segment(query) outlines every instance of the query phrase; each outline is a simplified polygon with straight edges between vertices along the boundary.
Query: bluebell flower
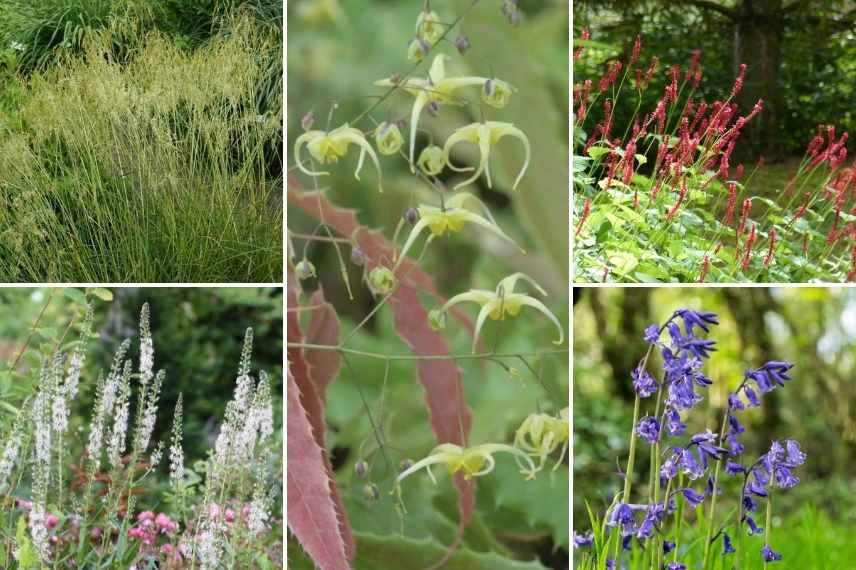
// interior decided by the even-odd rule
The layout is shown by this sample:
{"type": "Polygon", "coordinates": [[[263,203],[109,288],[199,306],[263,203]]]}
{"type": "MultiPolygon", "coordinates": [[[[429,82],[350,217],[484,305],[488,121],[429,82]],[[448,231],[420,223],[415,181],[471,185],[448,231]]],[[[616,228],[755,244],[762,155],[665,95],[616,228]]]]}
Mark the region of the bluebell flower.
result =
{"type": "Polygon", "coordinates": [[[639,526],[636,533],[636,539],[643,540],[652,537],[659,527],[659,525],[665,515],[665,506],[659,503],[655,503],[648,506],[645,516],[642,522],[639,526]]]}
{"type": "Polygon", "coordinates": [[[679,409],[690,409],[703,399],[695,392],[692,378],[687,376],[682,376],[669,383],[668,388],[668,395],[666,401],[670,406],[679,409]]]}
{"type": "MultiPolygon", "coordinates": [[[[766,483],[760,482],[757,477],[750,477],[750,478],[746,485],[746,491],[760,497],[767,497],[766,483]]],[[[753,471],[753,475],[757,475],[758,471],[757,469],[753,471]]]]}
{"type": "Polygon", "coordinates": [[[780,386],[784,386],[785,381],[789,380],[788,371],[793,368],[793,364],[782,361],[769,361],[759,368],[755,370],[748,370],[745,375],[747,379],[751,379],[755,381],[759,389],[764,393],[772,391],[775,387],[774,383],[780,386]]]}
{"type": "Polygon", "coordinates": [[[749,403],[749,407],[760,407],[760,400],[754,390],[747,384],[743,386],[743,391],[749,403]]]}
{"type": "Polygon", "coordinates": [[[606,562],[606,569],[609,570],[615,570],[616,568],[616,564],[614,560],[612,559],[607,559],[606,562]]]}
{"type": "Polygon", "coordinates": [[[678,309],[674,314],[681,317],[684,323],[685,328],[688,335],[693,335],[693,327],[697,326],[706,332],[709,332],[708,325],[719,325],[716,313],[705,311],[695,311],[688,309],[678,309]]]}
{"type": "Polygon", "coordinates": [[[622,542],[621,547],[623,551],[630,551],[632,546],[632,541],[633,537],[632,533],[622,537],[622,542]]]}
{"type": "Polygon", "coordinates": [[[657,418],[652,416],[646,416],[639,421],[636,432],[640,437],[652,445],[659,441],[660,431],[660,424],[657,418]]]}
{"type": "Polygon", "coordinates": [[[794,466],[802,465],[805,461],[807,457],[805,453],[801,451],[799,443],[794,440],[786,440],[787,457],[790,464],[794,466]]]}
{"type": "Polygon", "coordinates": [[[657,392],[659,385],[653,376],[647,371],[638,367],[631,372],[631,375],[634,389],[639,396],[643,398],[646,398],[657,392]]]}
{"type": "Polygon", "coordinates": [[[686,570],[686,565],[683,564],[679,562],[675,561],[668,564],[666,567],[667,570],[686,570]]]}
{"type": "Polygon", "coordinates": [[[726,441],[729,447],[729,454],[736,457],[742,454],[745,450],[744,445],[737,440],[737,435],[730,431],[726,435],[726,441]]]}
{"type": "Polygon", "coordinates": [[[739,421],[736,416],[732,414],[728,414],[727,419],[729,425],[729,429],[734,433],[739,434],[745,432],[745,429],[739,421]]]}
{"type": "Polygon", "coordinates": [[[632,506],[626,503],[619,503],[611,512],[607,519],[606,525],[610,527],[616,526],[620,526],[621,530],[622,536],[626,536],[634,534],[635,528],[635,521],[634,508],[638,510],[639,506],[632,506]]]}
{"type": "Polygon", "coordinates": [[[664,555],[668,554],[672,551],[673,551],[676,545],[674,541],[664,540],[663,543],[663,553],[664,555]]]}
{"type": "Polygon", "coordinates": [[[678,467],[693,480],[697,479],[704,475],[705,468],[703,464],[695,458],[691,450],[678,447],[674,448],[678,467]]]}
{"type": "Polygon", "coordinates": [[[657,324],[652,324],[645,328],[644,336],[644,340],[650,344],[656,344],[658,340],[661,333],[661,327],[657,324]]]}
{"type": "Polygon", "coordinates": [[[686,501],[692,509],[694,509],[705,500],[705,494],[697,492],[690,488],[686,488],[679,491],[684,497],[686,501]]]}
{"type": "Polygon", "coordinates": [[[729,460],[726,461],[725,470],[727,474],[732,475],[744,474],[746,470],[741,464],[729,460]]]}
{"type": "Polygon", "coordinates": [[[583,535],[577,534],[575,530],[572,535],[573,541],[573,548],[576,549],[583,547],[592,546],[594,542],[594,537],[593,532],[589,532],[583,535]]]}
{"type": "Polygon", "coordinates": [[[666,424],[666,428],[669,435],[674,437],[682,435],[685,432],[687,425],[681,422],[681,417],[679,412],[673,408],[667,408],[664,416],[666,424]]]}
{"type": "Polygon", "coordinates": [[[712,442],[716,440],[717,436],[708,429],[704,432],[696,434],[692,436],[690,445],[694,445],[698,447],[700,453],[703,459],[710,458],[717,460],[721,459],[727,451],[723,448],[713,444],[712,442]]]}
{"type": "Polygon", "coordinates": [[[736,550],[733,545],[731,539],[727,533],[723,533],[723,555],[724,555],[736,552],[736,550]]]}
{"type": "Polygon", "coordinates": [[[728,407],[730,411],[742,410],[745,409],[745,406],[736,393],[730,393],[728,397],[728,407]]]}
{"type": "Polygon", "coordinates": [[[757,510],[757,505],[750,495],[744,494],[742,501],[744,511],[749,512],[753,512],[757,510]]]}
{"type": "Polygon", "coordinates": [[[665,460],[660,467],[660,477],[662,482],[664,482],[673,479],[677,476],[679,471],[678,464],[678,456],[673,453],[673,455],[665,460]]]}
{"type": "Polygon", "coordinates": [[[717,342],[710,340],[699,339],[693,338],[685,338],[682,344],[678,345],[683,349],[693,353],[698,358],[710,358],[710,352],[718,350],[714,347],[717,342]]]}
{"type": "Polygon", "coordinates": [[[761,553],[764,560],[768,562],[771,561],[779,561],[783,559],[782,555],[772,550],[769,546],[765,544],[762,549],[761,553]]]}
{"type": "Polygon", "coordinates": [[[749,527],[748,535],[754,535],[763,533],[763,527],[758,527],[754,520],[751,516],[745,516],[746,522],[749,527]]]}

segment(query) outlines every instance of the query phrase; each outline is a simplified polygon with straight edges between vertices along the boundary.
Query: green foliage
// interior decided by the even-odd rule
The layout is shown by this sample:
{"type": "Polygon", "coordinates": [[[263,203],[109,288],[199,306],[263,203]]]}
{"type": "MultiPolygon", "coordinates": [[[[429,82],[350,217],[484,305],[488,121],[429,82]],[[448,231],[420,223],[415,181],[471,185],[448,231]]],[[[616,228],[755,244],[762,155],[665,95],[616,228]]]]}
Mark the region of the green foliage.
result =
{"type": "Polygon", "coordinates": [[[0,130],[0,256],[4,281],[137,282],[270,282],[280,278],[282,263],[279,145],[281,141],[281,83],[275,80],[281,35],[245,16],[233,15],[228,33],[189,53],[162,35],[133,32],[141,47],[125,63],[114,61],[112,44],[117,27],[87,36],[82,55],[62,58],[59,64],[34,74],[22,89],[19,108],[12,117],[21,121],[20,128],[0,130]]]}

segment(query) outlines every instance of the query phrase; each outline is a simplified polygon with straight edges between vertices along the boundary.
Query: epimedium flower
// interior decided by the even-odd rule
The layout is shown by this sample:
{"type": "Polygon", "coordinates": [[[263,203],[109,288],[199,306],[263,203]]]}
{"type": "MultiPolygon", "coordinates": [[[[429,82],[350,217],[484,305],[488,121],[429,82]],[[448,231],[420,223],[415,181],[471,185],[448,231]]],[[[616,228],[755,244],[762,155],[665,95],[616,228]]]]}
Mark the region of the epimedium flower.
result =
{"type": "Polygon", "coordinates": [[[452,164],[449,157],[451,149],[458,143],[466,142],[478,145],[480,153],[480,162],[473,175],[466,180],[457,184],[456,188],[472,183],[484,172],[486,176],[488,187],[492,189],[492,183],[489,164],[491,148],[506,136],[511,136],[520,140],[524,146],[525,154],[525,161],[512,186],[512,191],[516,188],[526,171],[531,157],[531,150],[528,137],[519,129],[510,123],[491,121],[479,123],[474,123],[457,129],[446,141],[444,148],[445,160],[451,169],[460,172],[472,171],[472,167],[457,167],[452,164]]]}
{"type": "Polygon", "coordinates": [[[439,17],[436,12],[424,10],[420,12],[417,18],[415,32],[417,37],[422,39],[429,44],[434,44],[441,38],[444,32],[444,27],[439,17]]]}
{"type": "Polygon", "coordinates": [[[404,479],[425,467],[432,481],[436,484],[436,480],[430,468],[431,465],[444,464],[451,476],[461,471],[465,479],[470,480],[475,477],[483,476],[493,471],[495,464],[493,454],[500,452],[510,453],[521,459],[527,464],[527,468],[521,469],[521,473],[525,474],[527,479],[533,479],[537,471],[536,467],[528,455],[515,447],[505,444],[489,443],[466,448],[450,443],[445,443],[439,445],[427,456],[399,474],[396,480],[396,486],[404,479]]]}
{"type": "Polygon", "coordinates": [[[429,240],[447,233],[457,233],[468,223],[479,225],[513,244],[513,240],[502,231],[496,223],[487,207],[475,196],[469,193],[461,192],[446,200],[442,207],[422,205],[417,208],[419,219],[411,231],[403,246],[396,264],[396,268],[424,229],[428,228],[431,233],[429,240]],[[480,207],[484,215],[479,214],[466,207],[472,204],[480,207]]]}
{"type": "Polygon", "coordinates": [[[375,131],[375,139],[377,147],[380,153],[384,155],[392,155],[398,152],[403,145],[404,139],[397,124],[393,122],[384,121],[379,124],[375,131]]]}
{"type": "MultiPolygon", "coordinates": [[[[393,87],[399,85],[406,92],[415,97],[411,112],[410,125],[410,144],[409,155],[412,170],[414,161],[416,133],[418,129],[419,118],[423,109],[432,104],[435,108],[441,104],[463,104],[463,101],[455,97],[455,92],[461,88],[473,86],[482,86],[492,79],[476,76],[446,77],[445,62],[450,58],[443,54],[438,54],[432,62],[427,78],[407,78],[403,80],[392,78],[383,79],[375,82],[375,86],[386,87],[393,87]]],[[[512,89],[510,85],[506,84],[508,89],[512,89]]]]}
{"type": "Polygon", "coordinates": [[[360,153],[358,163],[354,174],[357,181],[364,161],[365,155],[368,154],[377,169],[379,180],[379,188],[382,192],[382,173],[377,155],[374,150],[361,131],[346,124],[330,131],[314,130],[307,131],[297,138],[294,144],[294,153],[295,163],[302,172],[310,176],[330,175],[325,171],[313,171],[306,168],[300,158],[301,147],[306,146],[312,158],[322,165],[334,163],[347,154],[349,147],[353,144],[360,147],[360,153]]]}
{"type": "Polygon", "coordinates": [[[435,176],[441,172],[445,166],[446,162],[443,149],[435,145],[430,145],[422,150],[416,163],[423,173],[429,176],[435,176]]]}
{"type": "Polygon", "coordinates": [[[543,413],[530,414],[523,422],[515,433],[514,446],[533,457],[538,457],[540,461],[537,470],[542,469],[547,456],[552,453],[561,445],[561,454],[553,469],[557,469],[561,465],[568,448],[570,431],[569,426],[569,408],[564,408],[557,418],[543,413]]]}
{"type": "Polygon", "coordinates": [[[556,327],[558,331],[558,337],[553,344],[561,344],[564,340],[564,331],[556,316],[540,301],[527,294],[514,292],[517,282],[521,280],[528,282],[540,295],[546,295],[546,291],[531,278],[525,274],[517,272],[501,280],[494,291],[475,289],[456,295],[447,301],[439,310],[439,314],[445,313],[454,306],[463,302],[474,302],[481,306],[476,323],[472,347],[475,352],[481,328],[489,316],[493,320],[503,320],[506,315],[517,316],[524,306],[529,306],[537,310],[547,317],[556,327]]]}
{"type": "Polygon", "coordinates": [[[496,79],[490,79],[483,84],[482,88],[481,97],[484,102],[492,107],[499,109],[504,108],[508,103],[512,94],[516,91],[511,85],[506,82],[496,79]]]}

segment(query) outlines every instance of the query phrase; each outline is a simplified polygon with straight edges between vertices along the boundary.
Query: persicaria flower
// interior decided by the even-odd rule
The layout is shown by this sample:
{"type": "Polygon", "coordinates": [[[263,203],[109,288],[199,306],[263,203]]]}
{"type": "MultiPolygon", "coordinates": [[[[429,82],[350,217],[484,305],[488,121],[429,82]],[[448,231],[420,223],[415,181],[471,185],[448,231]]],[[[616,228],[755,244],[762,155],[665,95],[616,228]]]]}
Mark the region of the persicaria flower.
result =
{"type": "Polygon", "coordinates": [[[745,63],[741,63],[739,68],[739,72],[732,89],[730,97],[733,98],[742,90],[744,84],[745,78],[745,73],[747,65],[745,63]]]}

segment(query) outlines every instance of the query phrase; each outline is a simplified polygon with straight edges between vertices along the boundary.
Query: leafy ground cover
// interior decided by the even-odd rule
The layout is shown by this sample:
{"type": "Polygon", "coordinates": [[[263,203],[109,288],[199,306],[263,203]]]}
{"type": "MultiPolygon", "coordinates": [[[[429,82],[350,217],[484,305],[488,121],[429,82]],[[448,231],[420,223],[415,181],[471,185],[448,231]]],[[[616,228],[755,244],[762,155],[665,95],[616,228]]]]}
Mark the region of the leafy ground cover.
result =
{"type": "Polygon", "coordinates": [[[745,65],[740,70],[730,91],[710,102],[702,94],[703,64],[698,51],[684,68],[674,63],[665,72],[669,79],[654,108],[642,109],[643,95],[655,73],[663,73],[656,55],[643,62],[642,38],[638,38],[627,59],[611,58],[615,48],[590,40],[584,32],[574,54],[575,61],[585,58],[607,61],[601,78],[583,78],[574,86],[574,252],[575,280],[586,282],[600,281],[657,282],[729,281],[787,282],[846,281],[856,276],[853,189],[856,185],[853,166],[847,160],[848,133],[837,133],[833,125],[823,125],[807,144],[805,156],[783,180],[771,180],[757,164],[740,164],[734,150],[742,134],[765,111],[762,99],[742,110],[735,102],[747,79],[745,65]],[[626,124],[613,124],[613,115],[619,106],[635,109],[626,124]],[[761,171],[761,185],[755,182],[756,171],[761,171]]]}

